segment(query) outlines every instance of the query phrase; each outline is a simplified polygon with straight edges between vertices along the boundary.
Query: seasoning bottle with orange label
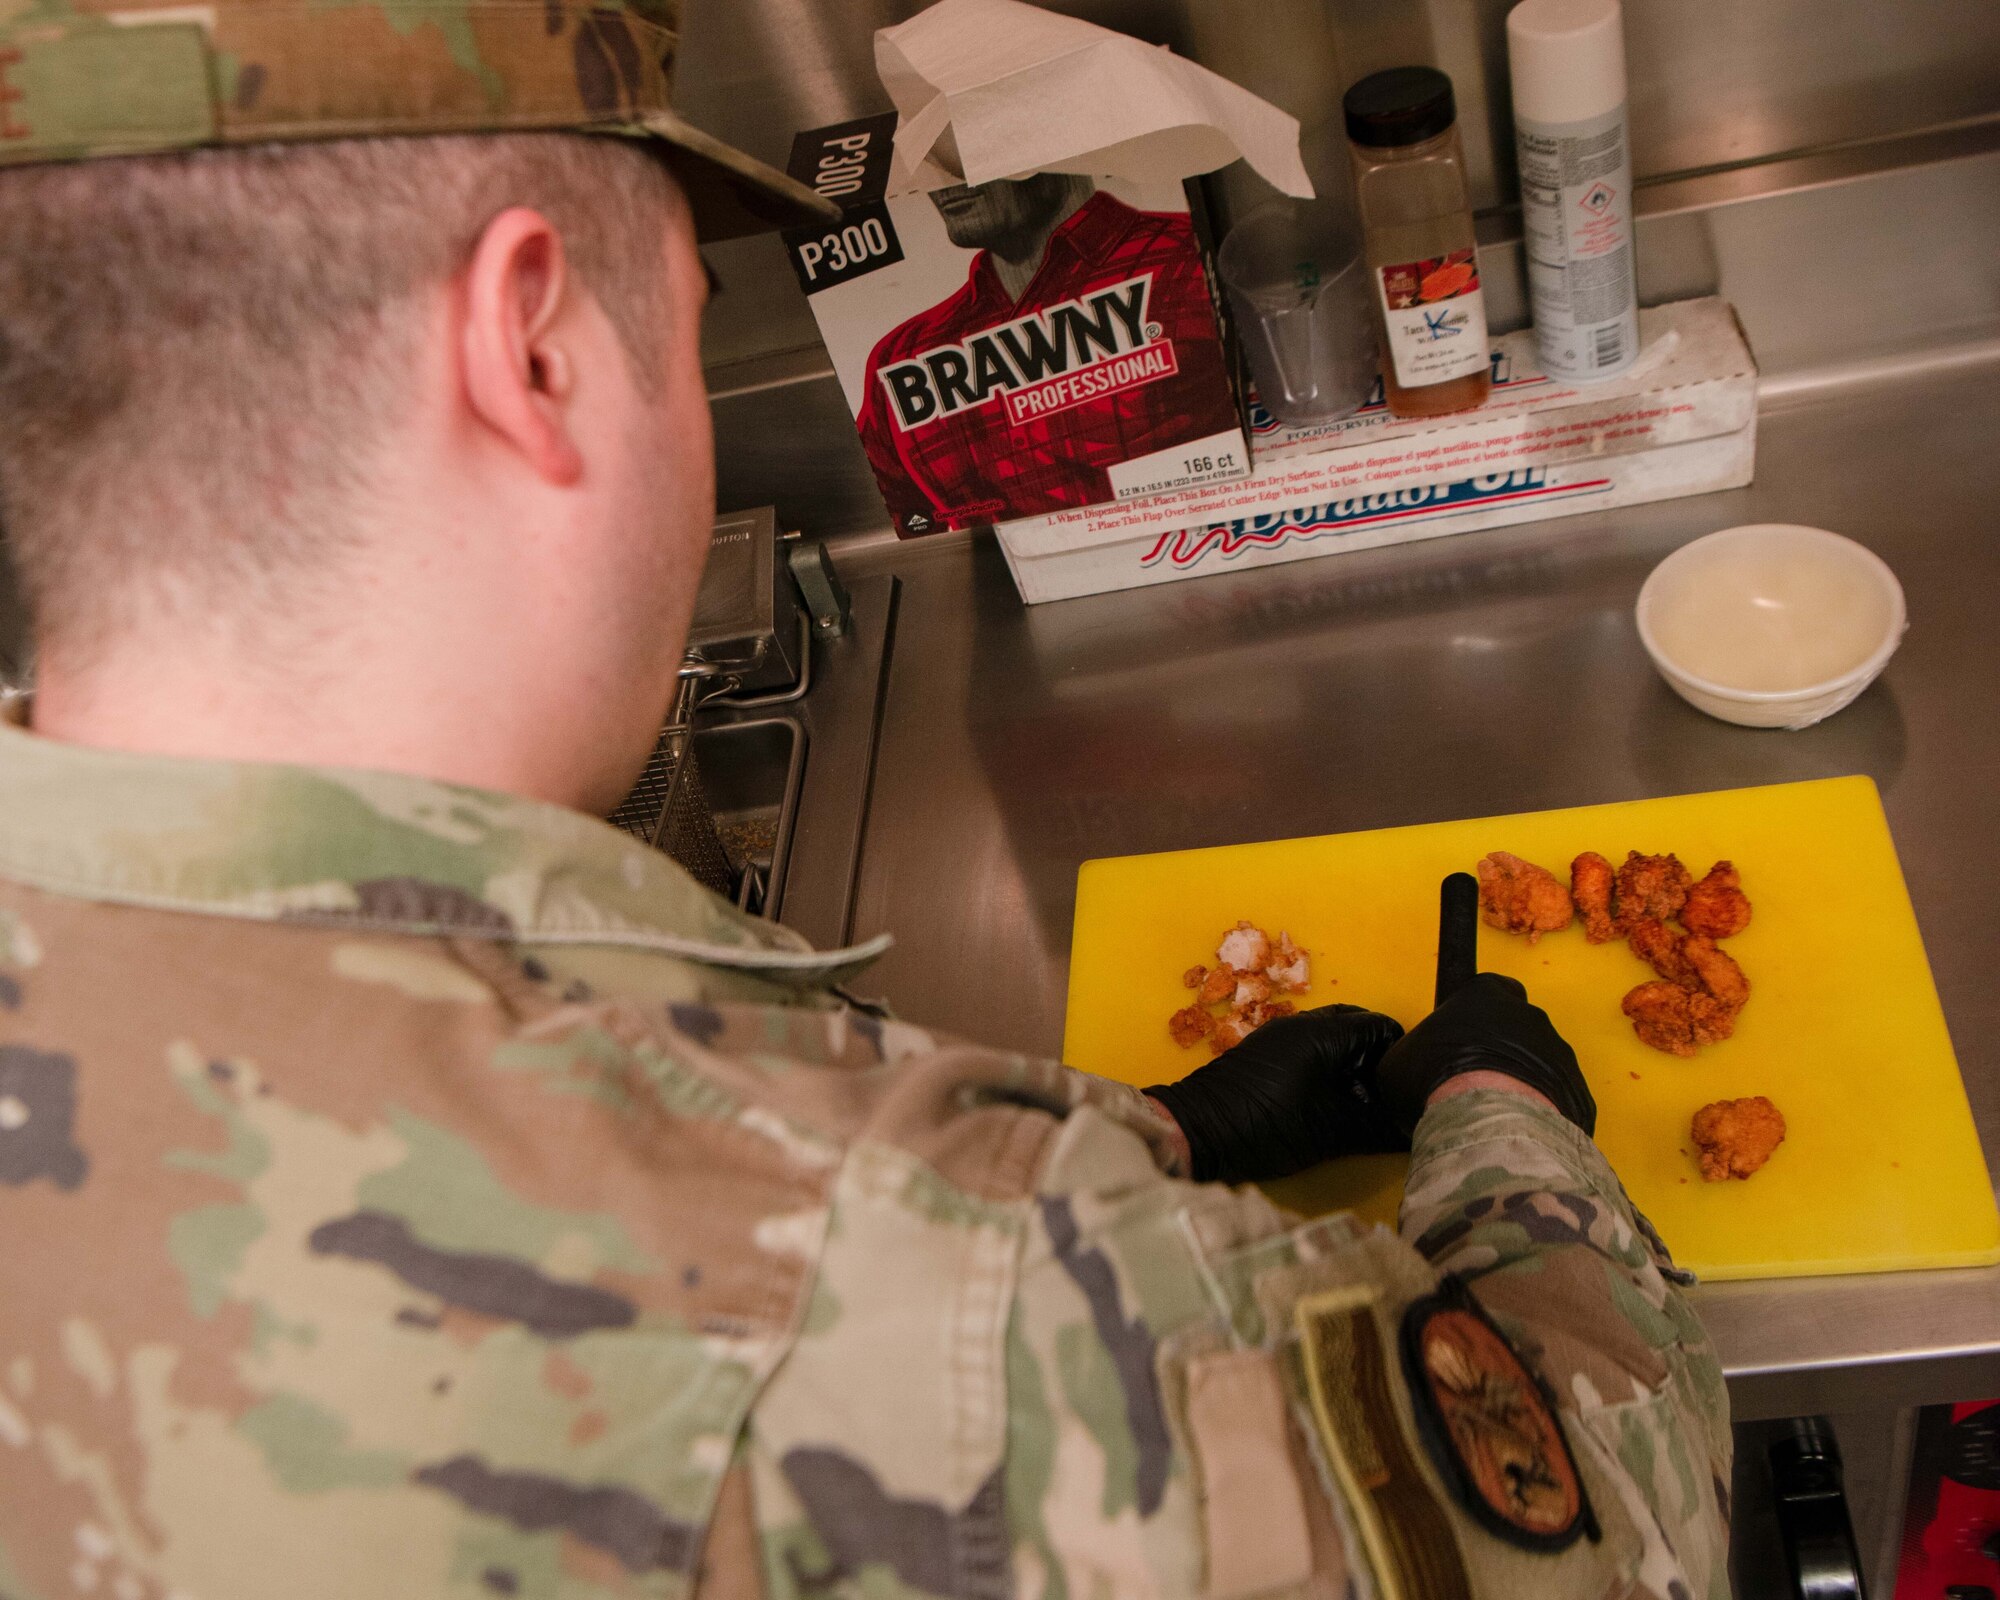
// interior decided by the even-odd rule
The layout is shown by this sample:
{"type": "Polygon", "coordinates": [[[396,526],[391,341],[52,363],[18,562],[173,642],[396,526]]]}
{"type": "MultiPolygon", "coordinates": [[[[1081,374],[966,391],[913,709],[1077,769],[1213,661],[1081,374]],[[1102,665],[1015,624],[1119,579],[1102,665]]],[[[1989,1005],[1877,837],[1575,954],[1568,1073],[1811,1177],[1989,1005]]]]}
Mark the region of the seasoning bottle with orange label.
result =
{"type": "Polygon", "coordinates": [[[1491,392],[1491,364],[1472,219],[1450,78],[1432,67],[1410,66],[1379,71],[1354,83],[1344,97],[1344,113],[1355,175],[1388,410],[1399,416],[1432,416],[1478,406],[1491,392]]]}

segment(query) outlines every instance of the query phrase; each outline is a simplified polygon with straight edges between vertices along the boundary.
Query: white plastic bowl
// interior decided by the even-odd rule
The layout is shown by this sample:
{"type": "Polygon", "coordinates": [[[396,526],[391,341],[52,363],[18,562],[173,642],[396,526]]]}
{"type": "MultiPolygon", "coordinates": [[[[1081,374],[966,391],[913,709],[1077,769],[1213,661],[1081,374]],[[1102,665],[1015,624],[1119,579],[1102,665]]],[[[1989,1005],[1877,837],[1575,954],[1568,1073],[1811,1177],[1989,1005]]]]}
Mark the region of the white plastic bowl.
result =
{"type": "Polygon", "coordinates": [[[1745,726],[1805,729],[1845,707],[1877,677],[1898,647],[1908,623],[1903,591],[1891,568],[1864,546],[1829,531],[1798,525],[1760,524],[1727,528],[1694,541],[1663,560],[1646,579],[1635,606],[1639,635],[1658,672],[1683,699],[1714,717],[1745,726]]]}

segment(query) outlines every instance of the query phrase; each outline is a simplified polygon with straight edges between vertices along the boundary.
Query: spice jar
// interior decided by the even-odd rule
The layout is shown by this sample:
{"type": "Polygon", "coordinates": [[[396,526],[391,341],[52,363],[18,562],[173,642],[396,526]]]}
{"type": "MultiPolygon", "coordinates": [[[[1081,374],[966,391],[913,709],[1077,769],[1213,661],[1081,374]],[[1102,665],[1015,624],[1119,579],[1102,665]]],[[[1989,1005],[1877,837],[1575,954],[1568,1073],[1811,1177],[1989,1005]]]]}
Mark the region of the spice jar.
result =
{"type": "Polygon", "coordinates": [[[1355,83],[1343,100],[1372,288],[1386,404],[1398,416],[1432,416],[1477,406],[1487,398],[1491,384],[1490,355],[1470,205],[1450,79],[1435,68],[1412,66],[1379,71],[1355,83]]]}

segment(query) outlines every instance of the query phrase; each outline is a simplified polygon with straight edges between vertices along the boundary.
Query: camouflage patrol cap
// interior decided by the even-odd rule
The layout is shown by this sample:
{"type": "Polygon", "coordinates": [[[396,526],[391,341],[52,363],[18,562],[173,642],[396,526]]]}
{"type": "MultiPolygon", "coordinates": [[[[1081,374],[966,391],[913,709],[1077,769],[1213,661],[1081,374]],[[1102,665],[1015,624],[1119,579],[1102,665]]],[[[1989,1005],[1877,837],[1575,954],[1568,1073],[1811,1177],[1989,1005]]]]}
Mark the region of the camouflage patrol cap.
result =
{"type": "Polygon", "coordinates": [[[676,0],[86,0],[0,0],[0,166],[321,138],[569,130],[657,141],[690,195],[700,236],[709,239],[837,217],[835,208],[789,177],[696,129],[672,110],[670,90],[678,42],[676,0]]]}

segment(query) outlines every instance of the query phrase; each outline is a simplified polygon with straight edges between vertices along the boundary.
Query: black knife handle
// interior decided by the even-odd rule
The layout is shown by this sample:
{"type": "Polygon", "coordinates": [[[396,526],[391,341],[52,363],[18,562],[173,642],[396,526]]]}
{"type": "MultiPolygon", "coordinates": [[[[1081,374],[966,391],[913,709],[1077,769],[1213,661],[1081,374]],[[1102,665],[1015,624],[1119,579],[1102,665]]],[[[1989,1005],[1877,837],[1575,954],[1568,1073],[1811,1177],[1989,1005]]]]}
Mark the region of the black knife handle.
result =
{"type": "Polygon", "coordinates": [[[1443,878],[1440,891],[1439,938],[1434,1005],[1439,1005],[1476,977],[1479,888],[1476,878],[1460,871],[1443,878]]]}

